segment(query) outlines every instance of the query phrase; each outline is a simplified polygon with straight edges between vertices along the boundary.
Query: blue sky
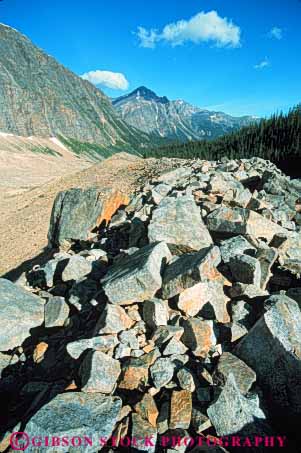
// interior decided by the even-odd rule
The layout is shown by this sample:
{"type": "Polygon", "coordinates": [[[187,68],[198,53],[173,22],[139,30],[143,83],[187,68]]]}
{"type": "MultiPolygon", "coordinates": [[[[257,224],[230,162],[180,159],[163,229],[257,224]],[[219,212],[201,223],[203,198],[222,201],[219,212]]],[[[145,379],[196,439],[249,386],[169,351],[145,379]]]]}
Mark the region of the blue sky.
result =
{"type": "Polygon", "coordinates": [[[145,85],[160,95],[165,95],[171,99],[183,99],[195,105],[236,115],[250,114],[264,116],[281,109],[285,110],[301,101],[301,0],[154,0],[150,1],[132,0],[117,0],[110,2],[102,0],[79,1],[63,0],[2,0],[0,4],[0,21],[23,32],[37,45],[79,75],[85,74],[90,80],[103,82],[99,87],[110,96],[118,96],[132,90],[141,85],[145,85]],[[107,88],[108,84],[122,89],[107,88]],[[92,71],[101,71],[95,74],[87,74],[92,71]]]}

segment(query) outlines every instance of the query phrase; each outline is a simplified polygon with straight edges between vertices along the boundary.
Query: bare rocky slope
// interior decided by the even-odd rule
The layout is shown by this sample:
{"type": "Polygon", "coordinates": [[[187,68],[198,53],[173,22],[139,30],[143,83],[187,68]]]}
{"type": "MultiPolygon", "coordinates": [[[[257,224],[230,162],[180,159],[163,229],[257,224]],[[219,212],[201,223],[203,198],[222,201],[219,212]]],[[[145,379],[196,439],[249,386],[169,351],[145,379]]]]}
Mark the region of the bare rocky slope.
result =
{"type": "MultiPolygon", "coordinates": [[[[196,453],[201,451],[230,452],[262,452],[273,445],[273,451],[299,452],[301,412],[301,181],[288,178],[269,162],[258,158],[224,161],[186,160],[143,160],[123,155],[121,159],[113,158],[72,178],[72,190],[66,181],[57,183],[56,189],[48,187],[48,199],[38,198],[49,206],[54,196],[61,188],[54,201],[48,231],[48,244],[53,253],[45,262],[28,270],[15,284],[6,279],[0,278],[0,395],[3,399],[0,421],[2,448],[10,444],[11,432],[24,430],[29,438],[39,434],[42,445],[28,450],[44,453],[46,439],[67,436],[72,451],[72,440],[76,439],[79,453],[116,452],[134,452],[165,453],[176,451],[196,453]]],[[[57,452],[57,446],[50,446],[49,452],[57,452]]]]}
{"type": "Polygon", "coordinates": [[[66,68],[33,44],[29,39],[11,27],[0,23],[0,131],[21,136],[30,136],[49,137],[62,135],[67,138],[82,142],[94,143],[107,147],[117,147],[129,150],[136,148],[149,140],[146,135],[128,125],[115,112],[110,101],[101,91],[66,68]]]}

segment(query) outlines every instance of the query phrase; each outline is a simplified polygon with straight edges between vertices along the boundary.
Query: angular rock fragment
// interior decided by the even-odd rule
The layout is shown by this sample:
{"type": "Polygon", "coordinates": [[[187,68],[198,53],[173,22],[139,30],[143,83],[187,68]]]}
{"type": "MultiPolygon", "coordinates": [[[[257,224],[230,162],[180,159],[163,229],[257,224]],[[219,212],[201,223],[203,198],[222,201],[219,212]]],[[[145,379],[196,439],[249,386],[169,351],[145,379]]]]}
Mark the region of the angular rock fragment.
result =
{"type": "Polygon", "coordinates": [[[92,230],[97,227],[103,222],[108,222],[120,206],[128,204],[129,200],[127,196],[119,191],[113,190],[109,190],[102,192],[96,188],[90,188],[88,189],[72,189],[59,193],[56,198],[53,205],[48,236],[49,243],[52,247],[56,247],[66,245],[75,240],[81,240],[85,241],[89,239],[92,230]]]}
{"type": "Polygon", "coordinates": [[[79,374],[81,381],[81,387],[83,392],[90,393],[99,393],[110,394],[114,389],[121,370],[119,361],[114,359],[100,351],[89,351],[84,358],[79,369],[79,374]]]}
{"type": "Polygon", "coordinates": [[[62,279],[65,283],[66,282],[73,280],[78,280],[88,275],[92,270],[92,264],[83,257],[78,255],[73,255],[75,256],[71,256],[69,260],[62,273],[62,279]]]}
{"type": "Polygon", "coordinates": [[[143,419],[148,421],[152,426],[156,427],[157,419],[159,414],[157,406],[154,399],[150,394],[146,393],[143,397],[135,406],[135,410],[143,419]]]}
{"type": "Polygon", "coordinates": [[[160,355],[159,350],[155,349],[149,353],[137,358],[131,358],[126,360],[122,367],[122,371],[120,380],[118,388],[126,390],[143,390],[148,382],[149,368],[155,361],[160,355]]]}
{"type": "Polygon", "coordinates": [[[170,409],[170,419],[169,428],[172,429],[181,428],[185,429],[189,428],[191,420],[192,408],[192,396],[190,391],[186,390],[181,390],[179,391],[173,391],[172,393],[170,409]]]}
{"type": "Polygon", "coordinates": [[[225,323],[230,321],[229,315],[227,309],[228,298],[224,295],[223,287],[219,282],[211,281],[201,282],[185,290],[179,294],[177,305],[179,309],[185,313],[185,315],[192,317],[196,316],[198,313],[202,316],[208,319],[215,319],[220,322],[225,323]]]}
{"type": "Polygon", "coordinates": [[[236,355],[255,371],[259,385],[261,386],[276,417],[278,416],[286,417],[291,420],[301,413],[301,382],[300,378],[301,368],[301,314],[299,306],[296,302],[286,297],[271,306],[265,314],[261,317],[250,331],[241,341],[235,349],[234,354],[236,355]]]}
{"type": "Polygon", "coordinates": [[[175,369],[175,365],[171,362],[169,358],[160,358],[156,360],[156,361],[150,368],[150,372],[154,385],[156,388],[160,388],[164,386],[169,383],[172,379],[174,374],[175,369]]]}
{"type": "Polygon", "coordinates": [[[168,306],[166,302],[159,299],[153,299],[145,301],[143,304],[143,318],[146,323],[149,327],[154,329],[159,326],[167,325],[168,319],[169,318],[168,311],[168,306]]]}
{"type": "Polygon", "coordinates": [[[45,328],[54,327],[60,327],[64,326],[68,318],[69,314],[69,307],[64,298],[58,296],[54,296],[48,300],[48,301],[45,305],[45,328]]]}
{"type": "Polygon", "coordinates": [[[154,211],[148,230],[149,242],[163,241],[169,244],[184,246],[188,247],[192,250],[198,250],[212,245],[212,239],[207,228],[204,223],[201,216],[200,211],[195,202],[193,196],[188,195],[179,198],[169,197],[164,198],[159,205],[154,211]]]}
{"type": "Polygon", "coordinates": [[[27,291],[5,279],[0,278],[0,351],[7,351],[21,345],[26,338],[30,336],[31,329],[41,325],[44,321],[44,301],[40,298],[31,294],[27,291]]]}
{"type": "Polygon", "coordinates": [[[157,436],[157,429],[151,424],[146,420],[142,418],[139,414],[132,413],[132,427],[131,438],[136,440],[135,441],[136,450],[150,453],[154,453],[156,448],[157,436]]]}
{"type": "Polygon", "coordinates": [[[251,255],[251,253],[255,254],[256,248],[242,236],[239,235],[232,238],[225,240],[221,242],[220,250],[222,259],[224,263],[229,263],[231,258],[233,258],[237,255],[247,254],[251,255]]]}
{"type": "Polygon", "coordinates": [[[212,346],[216,344],[216,338],[214,332],[213,325],[213,321],[206,321],[196,318],[189,318],[183,322],[184,332],[183,336],[181,338],[182,342],[192,351],[195,356],[200,357],[206,357],[208,353],[212,346]]]}
{"type": "Polygon", "coordinates": [[[163,351],[163,355],[166,356],[172,355],[175,354],[185,354],[186,350],[187,352],[187,347],[179,340],[173,337],[166,346],[164,350],[163,351]]]}
{"type": "Polygon", "coordinates": [[[163,275],[162,292],[163,299],[168,299],[181,293],[185,289],[189,288],[202,281],[213,280],[217,273],[216,267],[220,262],[221,259],[219,249],[218,247],[215,246],[203,249],[198,252],[185,254],[173,261],[165,270],[163,275]]]}
{"type": "Polygon", "coordinates": [[[250,389],[252,385],[256,379],[256,373],[248,366],[241,360],[229,352],[224,352],[220,357],[216,368],[214,374],[214,380],[217,384],[221,385],[225,385],[229,375],[232,373],[236,382],[237,386],[242,394],[246,394],[250,389]]]}
{"type": "Polygon", "coordinates": [[[260,287],[264,290],[265,290],[270,279],[272,275],[271,270],[278,257],[278,252],[276,249],[272,248],[261,248],[257,251],[256,258],[258,260],[260,264],[261,270],[261,276],[260,287]]]}
{"type": "Polygon", "coordinates": [[[194,378],[191,372],[186,368],[181,368],[177,373],[177,378],[179,382],[181,389],[189,391],[191,393],[195,392],[195,385],[194,378]]]}
{"type": "Polygon", "coordinates": [[[233,434],[246,435],[250,433],[262,433],[265,419],[265,415],[259,407],[259,401],[257,396],[253,396],[252,398],[246,398],[241,394],[232,373],[230,373],[223,389],[217,400],[208,408],[207,413],[216,431],[219,436],[224,436],[233,434]]]}
{"type": "Polygon", "coordinates": [[[71,357],[77,360],[85,350],[90,349],[98,351],[106,352],[114,348],[118,343],[117,334],[107,334],[107,335],[103,335],[95,337],[88,339],[83,339],[75,341],[68,343],[66,348],[71,357]]]}
{"type": "Polygon", "coordinates": [[[162,242],[149,245],[144,247],[133,254],[123,259],[111,267],[105,277],[101,282],[105,292],[111,303],[121,305],[125,305],[144,301],[152,298],[161,286],[162,282],[161,275],[161,270],[162,264],[167,262],[171,259],[171,255],[166,244],[162,242]]]}
{"type": "Polygon", "coordinates": [[[94,335],[105,334],[114,334],[130,328],[133,326],[134,322],[127,314],[125,310],[121,307],[117,305],[107,304],[100,317],[98,321],[94,331],[94,335]]]}
{"type": "Polygon", "coordinates": [[[236,208],[220,207],[207,216],[206,221],[207,226],[210,232],[233,235],[247,235],[254,236],[257,238],[262,238],[269,242],[272,240],[275,234],[284,233],[286,230],[280,226],[257,213],[243,208],[236,208]]]}
{"type": "Polygon", "coordinates": [[[198,409],[193,407],[192,412],[192,417],[191,422],[193,427],[196,432],[196,433],[200,434],[204,431],[208,429],[212,426],[211,422],[208,417],[199,410],[198,409]]]}
{"type": "Polygon", "coordinates": [[[167,184],[161,183],[154,187],[152,191],[152,196],[154,203],[158,205],[164,197],[166,197],[172,189],[172,187],[171,186],[167,184]]]}
{"type": "MultiPolygon", "coordinates": [[[[80,437],[82,440],[85,436],[90,439],[92,446],[86,443],[80,447],[82,453],[95,453],[95,445],[99,445],[99,438],[111,436],[117,420],[122,404],[121,399],[117,397],[111,397],[103,395],[99,393],[92,394],[88,394],[80,392],[73,392],[58,395],[35,413],[26,426],[26,432],[31,439],[38,434],[43,438],[57,436],[61,438],[66,435],[70,439],[80,437]]],[[[59,450],[57,446],[50,446],[46,449],[51,453],[55,453],[59,450]]],[[[46,447],[35,447],[36,453],[43,453],[46,447]]]]}

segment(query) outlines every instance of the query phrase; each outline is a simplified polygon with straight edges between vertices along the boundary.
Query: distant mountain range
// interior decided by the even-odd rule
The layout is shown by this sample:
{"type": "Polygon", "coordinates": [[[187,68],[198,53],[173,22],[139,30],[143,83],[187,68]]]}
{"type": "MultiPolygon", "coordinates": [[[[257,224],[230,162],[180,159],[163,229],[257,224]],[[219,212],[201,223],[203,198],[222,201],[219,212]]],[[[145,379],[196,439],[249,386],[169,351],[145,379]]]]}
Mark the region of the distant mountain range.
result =
{"type": "Polygon", "coordinates": [[[90,83],[76,75],[38,48],[26,37],[11,27],[0,24],[0,132],[9,133],[21,136],[32,136],[49,137],[62,135],[68,140],[92,143],[108,148],[112,147],[131,150],[138,149],[142,145],[149,142],[149,136],[131,127],[117,115],[108,97],[90,83]]]}
{"type": "Polygon", "coordinates": [[[234,117],[221,112],[209,111],[192,105],[182,100],[177,100],[171,101],[166,97],[160,97],[148,88],[141,86],[130,93],[124,96],[112,99],[112,103],[119,115],[128,124],[154,136],[174,141],[181,141],[207,139],[212,139],[233,131],[256,121],[255,117],[250,116],[234,117]]]}
{"type": "Polygon", "coordinates": [[[210,112],[191,105],[181,100],[171,101],[166,97],[160,97],[145,87],[138,88],[130,94],[111,100],[99,89],[87,81],[73,73],[37,47],[26,37],[11,27],[0,24],[0,133],[11,134],[21,137],[40,137],[44,138],[57,137],[65,146],[76,154],[84,154],[87,158],[107,157],[117,151],[128,151],[134,153],[171,141],[198,140],[204,138],[211,139],[250,123],[255,118],[247,117],[235,118],[220,112],[210,112]]]}

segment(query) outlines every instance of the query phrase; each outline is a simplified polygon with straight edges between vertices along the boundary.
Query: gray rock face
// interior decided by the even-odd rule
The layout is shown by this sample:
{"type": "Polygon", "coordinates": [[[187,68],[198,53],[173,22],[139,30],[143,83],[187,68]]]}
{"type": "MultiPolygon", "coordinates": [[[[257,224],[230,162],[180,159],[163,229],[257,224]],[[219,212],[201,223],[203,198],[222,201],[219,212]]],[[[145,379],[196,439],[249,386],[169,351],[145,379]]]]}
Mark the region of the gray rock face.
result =
{"type": "Polygon", "coordinates": [[[211,245],[212,241],[211,237],[203,221],[199,210],[192,196],[187,195],[179,198],[165,197],[154,211],[148,230],[148,235],[150,242],[163,241],[169,244],[179,245],[188,247],[192,250],[198,250],[211,245]]]}
{"type": "Polygon", "coordinates": [[[90,349],[98,351],[106,352],[114,348],[118,343],[117,334],[109,334],[107,335],[103,335],[89,339],[84,339],[71,342],[67,344],[67,351],[71,357],[77,360],[85,350],[90,349]]]}
{"type": "Polygon", "coordinates": [[[169,383],[172,379],[174,374],[175,369],[175,365],[171,362],[169,358],[160,358],[156,360],[156,361],[150,368],[150,372],[154,385],[156,388],[160,388],[164,386],[169,383]]]}
{"type": "Polygon", "coordinates": [[[218,247],[215,246],[203,249],[198,252],[189,254],[185,254],[176,259],[167,267],[163,275],[162,292],[163,299],[168,299],[175,296],[183,291],[184,289],[189,288],[199,282],[209,280],[216,270],[216,266],[219,264],[221,259],[218,247]]]}
{"type": "MultiPolygon", "coordinates": [[[[26,432],[31,437],[35,436],[50,437],[58,436],[59,437],[68,436],[70,439],[77,436],[83,438],[86,436],[92,440],[92,445],[81,445],[81,452],[86,453],[96,453],[99,449],[99,437],[107,437],[111,435],[117,420],[122,404],[121,399],[117,397],[109,397],[98,393],[92,394],[88,394],[80,392],[76,393],[72,392],[58,395],[52,400],[35,413],[26,426],[26,432]]],[[[62,447],[47,447],[47,451],[51,453],[66,453],[66,446],[62,447]]],[[[31,453],[43,453],[46,447],[42,447],[31,447],[27,450],[31,453]]],[[[78,452],[80,447],[70,445],[67,452],[74,453],[78,452]]]]}
{"type": "Polygon", "coordinates": [[[214,377],[215,381],[223,385],[225,384],[229,375],[233,374],[237,386],[242,394],[246,394],[249,390],[256,379],[256,373],[242,361],[232,354],[228,352],[224,352],[220,357],[217,366],[215,370],[214,377]]]}
{"type": "Polygon", "coordinates": [[[280,414],[294,417],[301,414],[301,382],[299,378],[301,371],[301,314],[299,306],[296,302],[285,297],[284,299],[273,304],[241,341],[233,352],[250,367],[256,372],[258,382],[264,390],[270,405],[280,414]]]}
{"type": "Polygon", "coordinates": [[[130,318],[122,307],[115,305],[107,304],[100,317],[96,325],[94,333],[95,335],[102,334],[115,334],[130,328],[135,322],[130,318]]]}
{"type": "Polygon", "coordinates": [[[224,263],[229,263],[230,259],[237,255],[239,255],[243,254],[247,252],[255,252],[256,248],[246,240],[243,236],[239,235],[226,240],[222,241],[220,248],[221,256],[224,263]]]}
{"type": "Polygon", "coordinates": [[[209,231],[223,234],[242,235],[249,235],[258,238],[263,238],[270,242],[273,238],[275,234],[284,233],[286,230],[280,226],[264,217],[256,212],[241,208],[234,208],[220,207],[208,215],[206,219],[206,223],[209,231]]]}
{"type": "Polygon", "coordinates": [[[30,330],[41,325],[44,321],[44,301],[38,297],[31,294],[25,290],[5,279],[0,279],[0,351],[6,351],[21,345],[26,338],[30,336],[30,330]]]}
{"type": "Polygon", "coordinates": [[[65,301],[63,297],[56,296],[49,299],[45,306],[45,327],[63,327],[66,322],[68,318],[69,314],[69,307],[65,301]]]}
{"type": "Polygon", "coordinates": [[[66,282],[73,280],[78,280],[88,275],[92,270],[92,266],[91,262],[87,261],[84,257],[75,255],[71,256],[67,264],[62,273],[62,279],[65,283],[66,282]]]}
{"type": "Polygon", "coordinates": [[[168,319],[168,306],[166,302],[158,299],[154,299],[144,302],[143,307],[143,318],[148,326],[154,329],[159,326],[167,325],[168,319]]]}
{"type": "MultiPolygon", "coordinates": [[[[260,426],[260,422],[264,421],[266,417],[259,406],[259,401],[257,397],[247,398],[242,395],[232,374],[229,374],[226,384],[218,398],[207,410],[208,415],[218,435],[223,436],[240,433],[242,435],[245,429],[245,436],[249,429],[248,424],[256,433],[256,428],[252,427],[256,424],[260,426]]],[[[260,430],[258,426],[258,432],[262,431],[260,430]]]]}
{"type": "Polygon", "coordinates": [[[102,281],[102,285],[109,300],[114,304],[125,305],[143,301],[152,298],[161,286],[162,282],[161,275],[161,271],[162,263],[167,262],[171,259],[171,255],[167,246],[164,242],[152,244],[144,247],[133,254],[123,259],[113,266],[102,281]]]}
{"type": "Polygon", "coordinates": [[[100,198],[100,194],[99,190],[95,188],[85,190],[79,189],[72,189],[59,193],[55,200],[52,211],[48,236],[49,243],[54,247],[63,245],[66,242],[70,242],[73,240],[87,240],[89,237],[89,232],[97,226],[97,220],[100,215],[103,208],[103,204],[100,198]]]}
{"type": "Polygon", "coordinates": [[[239,255],[241,256],[236,256],[230,260],[229,265],[232,275],[235,281],[247,284],[252,284],[260,288],[261,282],[261,269],[260,262],[256,258],[246,255],[239,255]]]}
{"type": "Polygon", "coordinates": [[[132,438],[136,439],[137,450],[146,452],[150,453],[154,453],[156,449],[157,435],[157,429],[148,421],[142,418],[139,414],[133,413],[132,416],[132,434],[131,432],[132,438]]]}
{"type": "Polygon", "coordinates": [[[89,393],[100,393],[109,394],[113,391],[120,373],[121,369],[119,361],[114,359],[100,351],[89,351],[83,360],[79,370],[79,373],[81,380],[82,391],[89,393]]]}

